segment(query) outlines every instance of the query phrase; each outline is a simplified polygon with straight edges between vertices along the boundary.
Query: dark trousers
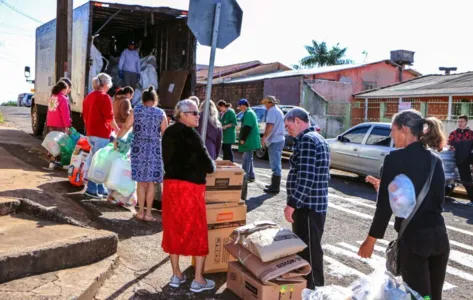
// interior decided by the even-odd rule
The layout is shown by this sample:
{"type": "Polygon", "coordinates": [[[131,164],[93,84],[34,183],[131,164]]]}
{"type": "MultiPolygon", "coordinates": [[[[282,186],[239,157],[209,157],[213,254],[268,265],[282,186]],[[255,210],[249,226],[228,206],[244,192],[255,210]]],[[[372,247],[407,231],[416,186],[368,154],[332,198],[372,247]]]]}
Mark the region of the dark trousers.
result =
{"type": "Polygon", "coordinates": [[[232,144],[222,144],[223,158],[223,160],[231,160],[229,161],[234,162],[234,160],[232,148],[232,144]]]}
{"type": "Polygon", "coordinates": [[[432,228],[420,230],[411,235],[402,238],[400,245],[400,263],[402,278],[411,288],[419,293],[422,297],[430,296],[432,300],[441,300],[443,287],[450,250],[449,242],[445,227],[441,228],[432,228]]]}
{"type": "Polygon", "coordinates": [[[309,246],[303,250],[299,255],[310,263],[312,270],[310,274],[306,277],[307,281],[307,288],[311,289],[315,289],[316,286],[324,286],[323,259],[323,253],[321,241],[324,230],[326,215],[325,213],[318,213],[312,210],[303,208],[301,209],[296,209],[292,215],[294,222],[292,225],[293,232],[303,241],[309,246]]]}
{"type": "Polygon", "coordinates": [[[471,166],[473,163],[473,157],[469,157],[466,161],[460,164],[457,164],[457,166],[462,183],[464,186],[466,190],[468,195],[468,199],[473,202],[473,181],[471,171],[471,166]]]}

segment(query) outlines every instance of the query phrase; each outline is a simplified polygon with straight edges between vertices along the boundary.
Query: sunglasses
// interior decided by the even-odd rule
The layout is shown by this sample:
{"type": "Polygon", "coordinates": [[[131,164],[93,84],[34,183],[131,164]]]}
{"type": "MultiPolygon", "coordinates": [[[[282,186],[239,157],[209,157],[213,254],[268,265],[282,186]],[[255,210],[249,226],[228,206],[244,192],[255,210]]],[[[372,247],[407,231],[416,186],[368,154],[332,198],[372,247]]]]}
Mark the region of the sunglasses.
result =
{"type": "Polygon", "coordinates": [[[192,114],[194,116],[198,116],[199,114],[199,112],[197,111],[186,111],[188,112],[184,112],[182,113],[188,114],[192,114]]]}

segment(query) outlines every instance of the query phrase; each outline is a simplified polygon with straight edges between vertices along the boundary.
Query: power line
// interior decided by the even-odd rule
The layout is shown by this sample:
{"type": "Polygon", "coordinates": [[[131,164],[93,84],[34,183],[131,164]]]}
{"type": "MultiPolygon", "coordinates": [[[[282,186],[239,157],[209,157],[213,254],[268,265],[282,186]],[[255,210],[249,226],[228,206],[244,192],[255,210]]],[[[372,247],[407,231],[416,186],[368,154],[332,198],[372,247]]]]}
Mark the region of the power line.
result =
{"type": "Polygon", "coordinates": [[[14,11],[24,16],[25,17],[30,19],[40,24],[43,24],[43,22],[23,12],[11,5],[6,2],[6,0],[0,0],[0,4],[1,3],[8,7],[14,11]]]}

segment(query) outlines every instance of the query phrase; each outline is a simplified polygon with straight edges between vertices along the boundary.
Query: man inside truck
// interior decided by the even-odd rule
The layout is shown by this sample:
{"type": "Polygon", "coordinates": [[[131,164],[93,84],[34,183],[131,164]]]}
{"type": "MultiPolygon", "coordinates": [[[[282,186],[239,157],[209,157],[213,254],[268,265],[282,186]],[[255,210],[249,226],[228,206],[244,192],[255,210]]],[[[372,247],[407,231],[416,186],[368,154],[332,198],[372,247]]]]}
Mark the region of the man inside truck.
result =
{"type": "Polygon", "coordinates": [[[119,61],[119,76],[123,81],[123,86],[130,86],[135,90],[136,86],[140,79],[140,68],[141,70],[139,52],[135,50],[135,41],[130,41],[127,49],[124,50],[121,55],[119,61]]]}

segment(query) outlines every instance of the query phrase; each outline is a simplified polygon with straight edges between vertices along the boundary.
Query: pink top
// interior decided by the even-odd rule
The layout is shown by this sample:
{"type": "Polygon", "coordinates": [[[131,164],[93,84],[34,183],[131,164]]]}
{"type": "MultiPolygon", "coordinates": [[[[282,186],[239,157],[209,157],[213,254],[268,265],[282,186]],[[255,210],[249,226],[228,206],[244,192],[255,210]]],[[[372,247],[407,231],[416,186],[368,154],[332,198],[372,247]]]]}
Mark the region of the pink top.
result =
{"type": "Polygon", "coordinates": [[[71,125],[70,110],[67,97],[64,94],[60,93],[56,95],[51,95],[48,102],[47,127],[70,127],[71,125]]]}

